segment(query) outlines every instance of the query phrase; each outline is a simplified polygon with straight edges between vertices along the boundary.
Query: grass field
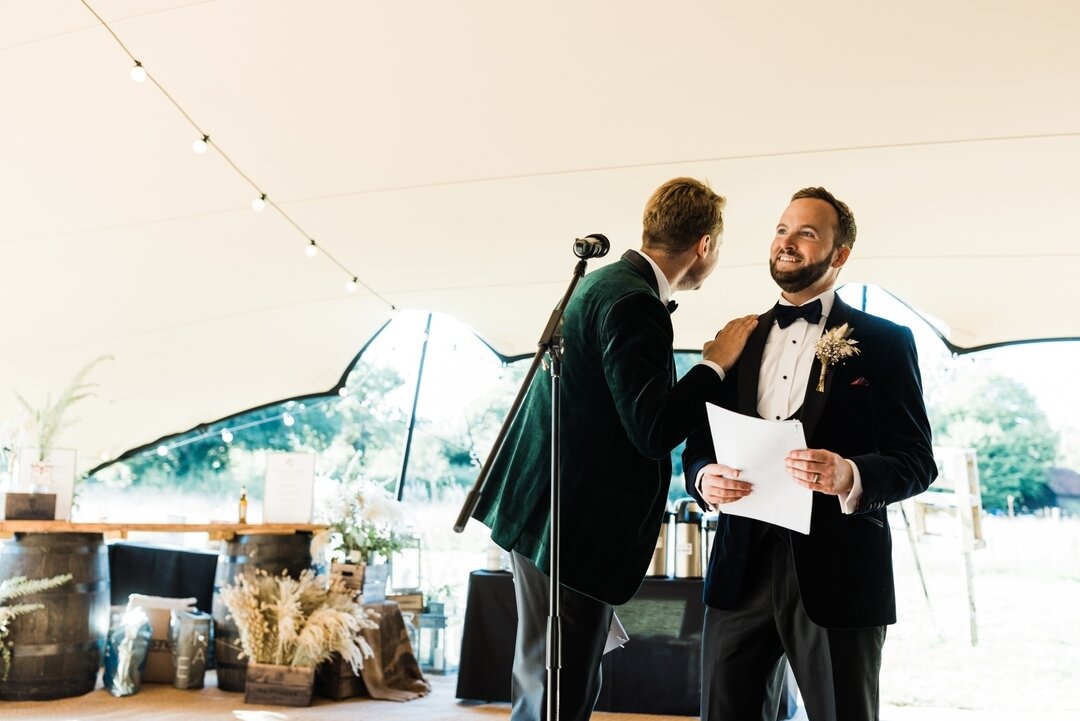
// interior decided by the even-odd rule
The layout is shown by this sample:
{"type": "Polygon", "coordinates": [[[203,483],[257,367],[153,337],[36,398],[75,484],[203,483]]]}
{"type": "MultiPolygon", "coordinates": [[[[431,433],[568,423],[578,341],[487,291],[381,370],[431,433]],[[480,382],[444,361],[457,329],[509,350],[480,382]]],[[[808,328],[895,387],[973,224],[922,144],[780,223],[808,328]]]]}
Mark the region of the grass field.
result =
{"type": "Polygon", "coordinates": [[[916,544],[929,592],[929,607],[920,583],[902,518],[896,513],[892,519],[899,621],[888,630],[882,676],[882,695],[884,704],[1025,713],[1077,711],[1080,719],[1080,520],[1054,520],[1032,517],[985,517],[983,523],[986,546],[972,553],[975,616],[978,641],[973,647],[970,638],[966,575],[958,537],[947,532],[954,528],[947,518],[936,519],[942,535],[925,536],[916,544]]]}

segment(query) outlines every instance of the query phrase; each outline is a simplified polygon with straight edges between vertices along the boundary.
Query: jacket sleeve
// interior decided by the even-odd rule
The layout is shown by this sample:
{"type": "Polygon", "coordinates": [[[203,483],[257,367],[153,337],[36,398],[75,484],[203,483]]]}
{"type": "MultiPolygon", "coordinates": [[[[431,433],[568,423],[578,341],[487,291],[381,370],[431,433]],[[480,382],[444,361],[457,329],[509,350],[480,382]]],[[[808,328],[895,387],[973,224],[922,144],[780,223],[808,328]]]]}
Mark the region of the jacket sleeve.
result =
{"type": "Polygon", "coordinates": [[[678,383],[673,383],[675,372],[672,350],[673,335],[669,313],[653,294],[637,292],[619,298],[609,307],[600,324],[600,343],[605,379],[614,401],[619,418],[631,443],[645,457],[659,459],[667,455],[695,429],[705,422],[705,400],[723,384],[715,370],[703,365],[694,366],[678,383]]]}
{"type": "Polygon", "coordinates": [[[898,332],[890,334],[892,341],[883,352],[882,376],[884,380],[875,399],[875,442],[878,452],[850,457],[859,469],[863,490],[856,512],[865,512],[879,509],[890,503],[903,500],[926,490],[938,474],[933,455],[930,426],[925,407],[914,339],[909,328],[899,327],[898,332]]]}

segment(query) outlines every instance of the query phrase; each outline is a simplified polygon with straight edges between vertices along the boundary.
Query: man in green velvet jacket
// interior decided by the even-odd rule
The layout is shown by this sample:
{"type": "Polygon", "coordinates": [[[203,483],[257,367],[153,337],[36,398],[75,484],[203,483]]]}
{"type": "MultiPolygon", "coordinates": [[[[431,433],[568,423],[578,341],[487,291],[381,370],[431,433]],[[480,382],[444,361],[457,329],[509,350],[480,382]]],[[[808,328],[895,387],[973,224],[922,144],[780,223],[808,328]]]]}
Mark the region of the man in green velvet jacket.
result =
{"type": "MultiPolygon", "coordinates": [[[[656,543],[671,476],[670,452],[706,419],[702,398],[715,396],[756,322],[756,316],[735,319],[703,347],[703,361],[676,383],[669,301],[672,291],[698,289],[715,266],[722,236],[724,199],[698,180],[676,177],[655,191],[644,210],[642,250],[628,250],[619,261],[585,275],[565,309],[561,401],[561,496],[562,663],[560,677],[560,718],[588,719],[599,691],[599,666],[614,608],[632,598],[642,581],[656,543]]],[[[492,467],[473,516],[492,529],[492,540],[512,553],[519,624],[512,681],[513,721],[538,721],[544,714],[545,635],[548,600],[550,489],[550,377],[539,371],[492,467]]]]}

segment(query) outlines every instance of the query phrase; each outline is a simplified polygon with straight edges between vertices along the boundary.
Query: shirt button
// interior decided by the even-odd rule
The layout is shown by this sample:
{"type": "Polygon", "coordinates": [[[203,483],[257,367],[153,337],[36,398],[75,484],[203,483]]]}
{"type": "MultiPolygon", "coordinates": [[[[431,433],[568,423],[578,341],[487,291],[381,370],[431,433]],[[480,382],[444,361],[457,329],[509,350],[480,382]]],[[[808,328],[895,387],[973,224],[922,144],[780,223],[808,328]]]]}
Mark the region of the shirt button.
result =
{"type": "Polygon", "coordinates": [[[796,344],[796,340],[792,340],[792,344],[796,344]]]}
{"type": "Polygon", "coordinates": [[[780,420],[780,416],[776,416],[776,420],[780,420]]]}
{"type": "Polygon", "coordinates": [[[784,375],[783,378],[785,380],[789,377],[786,375],[784,375]]]}

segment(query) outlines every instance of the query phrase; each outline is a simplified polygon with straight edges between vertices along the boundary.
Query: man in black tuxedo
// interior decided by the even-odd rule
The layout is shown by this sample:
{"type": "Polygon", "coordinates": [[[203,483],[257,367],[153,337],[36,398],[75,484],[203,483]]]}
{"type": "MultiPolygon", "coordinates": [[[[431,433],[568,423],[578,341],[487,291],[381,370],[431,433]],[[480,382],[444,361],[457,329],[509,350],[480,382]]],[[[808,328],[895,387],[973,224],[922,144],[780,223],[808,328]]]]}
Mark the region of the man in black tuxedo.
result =
{"type": "MultiPolygon", "coordinates": [[[[670,453],[693,429],[705,423],[704,398],[719,393],[723,372],[731,367],[757,320],[751,316],[733,321],[703,347],[703,361],[676,383],[669,301],[672,291],[698,288],[714,268],[723,229],[724,199],[698,180],[677,177],[655,191],[644,210],[642,250],[629,250],[618,261],[585,275],[565,309],[563,332],[565,347],[561,386],[561,497],[562,665],[560,677],[560,717],[569,720],[588,719],[598,694],[600,662],[615,605],[628,602],[641,584],[654,549],[671,478],[670,453]]],[[[512,680],[512,721],[537,721],[544,716],[546,671],[545,650],[549,562],[551,381],[547,373],[538,373],[491,469],[473,516],[491,528],[494,542],[512,552],[519,623],[512,680]]]]}
{"type": "Polygon", "coordinates": [[[781,218],[770,251],[770,273],[782,291],[777,306],[763,314],[739,359],[712,400],[727,409],[770,420],[801,419],[809,449],[791,451],[785,461],[793,482],[814,491],[810,535],[722,512],[725,505],[752,492],[750,483],[739,480],[739,471],[716,459],[707,427],[691,434],[683,457],[688,492],[720,514],[705,584],[706,613],[702,656],[702,721],[741,721],[759,718],[775,719],[783,654],[788,656],[811,721],[879,718],[878,678],[886,626],[896,621],[887,505],[924,491],[937,475],[913,337],[909,329],[849,307],[833,291],[837,276],[852,251],[856,229],[852,211],[822,187],[798,190],[781,218]],[[818,390],[823,364],[814,345],[823,334],[846,324],[860,353],[826,364],[823,390],[818,390]]]}

